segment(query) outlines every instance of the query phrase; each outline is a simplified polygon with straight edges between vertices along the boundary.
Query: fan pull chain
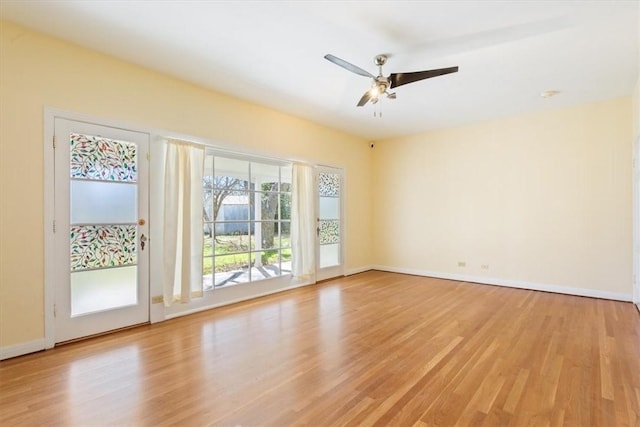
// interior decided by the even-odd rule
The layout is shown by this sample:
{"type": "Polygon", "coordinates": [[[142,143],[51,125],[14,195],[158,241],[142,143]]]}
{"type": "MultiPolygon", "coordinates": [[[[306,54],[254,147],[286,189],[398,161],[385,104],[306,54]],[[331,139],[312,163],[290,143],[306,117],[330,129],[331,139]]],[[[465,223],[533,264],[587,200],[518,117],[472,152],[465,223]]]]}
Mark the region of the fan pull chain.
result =
{"type": "Polygon", "coordinates": [[[374,109],[373,116],[375,117],[382,118],[382,111],[380,107],[379,109],[379,104],[382,104],[379,102],[375,104],[374,109]]]}

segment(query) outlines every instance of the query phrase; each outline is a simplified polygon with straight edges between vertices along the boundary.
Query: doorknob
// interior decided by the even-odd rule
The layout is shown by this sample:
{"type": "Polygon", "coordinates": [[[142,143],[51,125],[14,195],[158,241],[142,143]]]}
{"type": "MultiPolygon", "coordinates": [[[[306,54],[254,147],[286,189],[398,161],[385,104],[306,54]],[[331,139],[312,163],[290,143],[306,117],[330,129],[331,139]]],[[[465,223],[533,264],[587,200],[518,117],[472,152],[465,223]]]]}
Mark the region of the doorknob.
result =
{"type": "Polygon", "coordinates": [[[143,234],[141,234],[140,239],[141,250],[143,251],[144,250],[147,239],[147,237],[143,234]]]}

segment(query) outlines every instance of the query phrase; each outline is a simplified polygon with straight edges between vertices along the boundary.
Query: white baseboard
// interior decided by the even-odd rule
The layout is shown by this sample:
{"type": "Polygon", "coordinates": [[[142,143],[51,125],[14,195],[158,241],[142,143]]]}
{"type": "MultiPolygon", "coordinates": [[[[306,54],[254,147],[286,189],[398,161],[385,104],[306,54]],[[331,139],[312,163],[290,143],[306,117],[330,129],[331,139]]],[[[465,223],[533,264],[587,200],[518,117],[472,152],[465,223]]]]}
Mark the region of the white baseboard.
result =
{"type": "Polygon", "coordinates": [[[367,271],[372,270],[374,267],[370,265],[366,265],[368,266],[364,266],[348,269],[346,271],[345,276],[349,276],[367,271]]]}
{"type": "Polygon", "coordinates": [[[254,294],[211,304],[201,306],[174,313],[166,314],[163,320],[167,320],[184,316],[220,307],[233,304],[266,296],[314,284],[310,282],[302,282],[294,285],[265,292],[258,294],[254,294]]]}
{"type": "Polygon", "coordinates": [[[589,297],[629,302],[632,302],[632,295],[605,291],[570,287],[548,284],[543,284],[520,281],[481,277],[412,269],[400,268],[378,265],[373,265],[372,269],[391,272],[422,276],[483,284],[509,287],[579,296],[589,297]]]}
{"type": "Polygon", "coordinates": [[[2,360],[20,356],[35,352],[41,351],[46,348],[46,342],[45,337],[41,339],[35,340],[23,343],[13,345],[0,347],[0,360],[2,360]]]}

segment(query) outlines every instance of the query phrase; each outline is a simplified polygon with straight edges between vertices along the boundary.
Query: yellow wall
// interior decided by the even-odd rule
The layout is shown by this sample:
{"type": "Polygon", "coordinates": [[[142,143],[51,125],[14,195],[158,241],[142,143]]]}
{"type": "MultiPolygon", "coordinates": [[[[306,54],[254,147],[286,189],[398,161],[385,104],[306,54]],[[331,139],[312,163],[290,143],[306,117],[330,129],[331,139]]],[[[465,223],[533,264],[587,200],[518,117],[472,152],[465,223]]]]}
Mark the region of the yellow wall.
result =
{"type": "MultiPolygon", "coordinates": [[[[636,138],[640,137],[640,74],[639,76],[634,89],[633,98],[633,122],[634,134],[636,138]]],[[[638,68],[640,71],[640,64],[638,68]]]]}
{"type": "Polygon", "coordinates": [[[407,269],[584,289],[630,295],[632,278],[631,98],[624,98],[561,110],[527,115],[379,142],[374,150],[374,205],[380,207],[374,210],[374,261],[379,265],[407,269]],[[458,267],[458,261],[466,262],[466,267],[458,267]]]}
{"type": "Polygon", "coordinates": [[[347,178],[347,269],[370,265],[371,231],[370,150],[366,141],[322,126],[198,87],[26,29],[8,22],[0,21],[0,299],[0,347],[43,338],[43,274],[43,108],[47,106],[176,132],[214,140],[235,143],[288,157],[305,158],[324,163],[345,166],[347,178]]]}

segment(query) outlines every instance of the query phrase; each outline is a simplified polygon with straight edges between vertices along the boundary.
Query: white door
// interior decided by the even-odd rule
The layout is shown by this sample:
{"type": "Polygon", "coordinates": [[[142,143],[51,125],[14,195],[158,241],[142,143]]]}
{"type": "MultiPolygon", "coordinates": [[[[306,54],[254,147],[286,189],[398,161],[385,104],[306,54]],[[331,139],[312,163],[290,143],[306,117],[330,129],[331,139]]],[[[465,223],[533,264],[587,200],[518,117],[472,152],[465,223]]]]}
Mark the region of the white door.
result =
{"type": "Polygon", "coordinates": [[[343,174],[341,169],[326,167],[318,167],[317,174],[318,213],[317,218],[317,275],[317,281],[343,275],[343,222],[342,218],[343,174]]]}
{"type": "Polygon", "coordinates": [[[55,118],[55,230],[54,235],[55,255],[55,343],[62,342],[149,321],[148,244],[148,162],[149,134],[55,118]]]}

